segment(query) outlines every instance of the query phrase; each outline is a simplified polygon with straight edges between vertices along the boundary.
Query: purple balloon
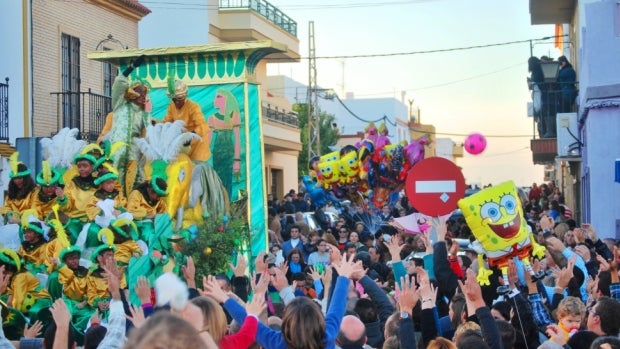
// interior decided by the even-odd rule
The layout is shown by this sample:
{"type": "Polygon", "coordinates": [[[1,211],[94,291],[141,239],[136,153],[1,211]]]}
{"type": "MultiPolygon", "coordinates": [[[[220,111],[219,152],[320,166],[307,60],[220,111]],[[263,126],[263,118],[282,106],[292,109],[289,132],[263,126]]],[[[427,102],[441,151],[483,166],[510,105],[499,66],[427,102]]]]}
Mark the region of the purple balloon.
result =
{"type": "Polygon", "coordinates": [[[486,138],[482,134],[478,133],[471,133],[466,139],[464,145],[465,150],[469,153],[473,155],[477,155],[481,153],[485,150],[487,143],[486,138]]]}

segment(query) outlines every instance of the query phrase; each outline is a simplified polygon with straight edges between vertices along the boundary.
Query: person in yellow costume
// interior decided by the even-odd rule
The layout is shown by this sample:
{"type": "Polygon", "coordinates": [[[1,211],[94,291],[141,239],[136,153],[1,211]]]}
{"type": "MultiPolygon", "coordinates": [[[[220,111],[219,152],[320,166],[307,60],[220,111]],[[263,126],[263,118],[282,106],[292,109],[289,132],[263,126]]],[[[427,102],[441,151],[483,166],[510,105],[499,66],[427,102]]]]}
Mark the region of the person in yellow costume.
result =
{"type": "Polygon", "coordinates": [[[132,257],[140,257],[143,251],[136,241],[138,237],[138,229],[132,218],[131,213],[125,213],[110,222],[110,229],[114,235],[114,246],[117,248],[114,256],[117,262],[118,266],[127,266],[129,263],[132,257]]]}
{"type": "Polygon", "coordinates": [[[210,128],[207,122],[199,104],[187,98],[188,88],[186,84],[182,81],[169,78],[167,95],[171,99],[165,116],[161,122],[173,122],[179,120],[183,120],[185,129],[198,135],[202,139],[195,139],[191,141],[189,155],[192,160],[203,162],[207,160],[211,157],[211,153],[210,144],[208,144],[210,128]]]}
{"type": "Polygon", "coordinates": [[[458,201],[458,205],[474,235],[477,240],[476,244],[485,251],[478,254],[479,269],[477,279],[481,285],[490,285],[489,277],[493,272],[486,268],[483,259],[483,254],[486,254],[489,266],[499,268],[502,273],[504,284],[498,287],[497,293],[502,294],[509,292],[508,279],[508,273],[509,261],[515,257],[519,258],[532,277],[538,277],[542,275],[535,275],[530,265],[529,258],[531,254],[539,258],[543,258],[545,254],[545,248],[537,243],[523,215],[523,208],[514,182],[508,181],[493,187],[485,189],[458,201]]]}
{"type": "Polygon", "coordinates": [[[0,212],[4,217],[5,223],[11,223],[16,224],[20,222],[21,212],[31,208],[33,203],[33,199],[36,186],[34,181],[31,176],[31,170],[24,164],[18,160],[19,152],[14,152],[9,158],[10,171],[9,175],[10,179],[8,187],[7,195],[4,200],[4,207],[0,208],[0,212]]]}
{"type": "Polygon", "coordinates": [[[115,215],[117,215],[126,210],[125,208],[127,200],[123,194],[117,188],[118,171],[108,163],[105,163],[100,167],[106,171],[99,171],[99,176],[94,180],[94,184],[99,187],[95,192],[86,206],[85,211],[90,221],[94,220],[96,216],[100,215],[104,213],[100,203],[105,200],[112,200],[114,203],[113,207],[115,215]]]}
{"type": "Polygon", "coordinates": [[[22,243],[18,251],[19,256],[24,260],[24,268],[34,274],[41,272],[46,273],[47,269],[47,249],[46,247],[47,243],[42,223],[35,218],[36,211],[32,210],[28,210],[23,213],[21,230],[23,236],[22,243]]]}
{"type": "Polygon", "coordinates": [[[21,269],[22,265],[18,255],[13,251],[9,249],[0,249],[0,267],[4,267],[4,275],[9,276],[10,280],[8,288],[3,296],[7,297],[5,301],[7,305],[20,311],[30,318],[32,323],[38,320],[46,323],[52,320],[51,315],[47,309],[52,305],[52,300],[45,288],[34,275],[21,269]]]}
{"type": "Polygon", "coordinates": [[[75,328],[79,331],[84,332],[94,311],[94,309],[88,305],[88,269],[80,265],[81,250],[75,246],[70,246],[62,249],[60,253],[60,264],[58,270],[58,278],[59,282],[62,286],[62,295],[72,315],[72,322],[75,328]]]}
{"type": "Polygon", "coordinates": [[[36,179],[38,185],[33,196],[32,208],[37,211],[37,217],[41,220],[45,220],[52,211],[54,206],[58,204],[56,193],[56,187],[58,189],[61,176],[59,172],[52,170],[48,161],[42,161],[42,170],[37,174],[36,179]]]}
{"type": "Polygon", "coordinates": [[[93,170],[103,152],[101,148],[95,144],[90,144],[74,157],[74,162],[77,167],[78,175],[74,176],[66,185],[64,189],[60,188],[56,189],[57,200],[60,205],[60,210],[66,214],[69,218],[67,225],[67,229],[70,234],[69,238],[73,243],[76,240],[84,224],[88,221],[88,217],[86,213],[86,206],[91,200],[97,188],[94,182],[93,170]]]}
{"type": "Polygon", "coordinates": [[[143,183],[130,193],[127,204],[127,212],[131,213],[139,228],[140,234],[140,238],[147,241],[154,228],[153,222],[157,214],[166,213],[167,207],[165,201],[161,198],[167,195],[167,184],[164,178],[154,174],[152,179],[143,183]]]}
{"type": "Polygon", "coordinates": [[[87,296],[89,305],[97,309],[103,313],[107,313],[109,307],[110,295],[107,281],[105,277],[105,271],[101,266],[106,264],[109,259],[114,259],[115,248],[114,245],[108,244],[104,244],[94,250],[91,256],[91,261],[94,263],[89,273],[87,283],[87,296]]]}
{"type": "Polygon", "coordinates": [[[62,262],[62,258],[60,258],[61,251],[67,247],[71,246],[60,218],[62,214],[58,212],[58,204],[53,209],[53,215],[48,216],[47,224],[50,228],[48,232],[49,239],[46,248],[46,260],[48,279],[47,287],[48,291],[54,300],[62,296],[62,286],[58,280],[58,267],[62,262]]]}

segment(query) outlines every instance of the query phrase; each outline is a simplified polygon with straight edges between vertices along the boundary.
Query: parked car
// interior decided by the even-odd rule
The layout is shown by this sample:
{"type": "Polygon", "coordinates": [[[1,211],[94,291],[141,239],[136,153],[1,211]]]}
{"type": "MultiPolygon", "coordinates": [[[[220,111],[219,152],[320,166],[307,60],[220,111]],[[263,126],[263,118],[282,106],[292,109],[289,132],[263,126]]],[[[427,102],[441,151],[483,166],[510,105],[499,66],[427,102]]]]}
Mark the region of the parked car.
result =
{"type": "MultiPolygon", "coordinates": [[[[312,230],[318,231],[322,231],[322,229],[318,222],[314,216],[314,212],[306,212],[302,213],[305,223],[308,224],[309,229],[312,230]]],[[[292,217],[293,221],[297,223],[296,215],[294,214],[286,214],[285,217],[292,217]]]]}

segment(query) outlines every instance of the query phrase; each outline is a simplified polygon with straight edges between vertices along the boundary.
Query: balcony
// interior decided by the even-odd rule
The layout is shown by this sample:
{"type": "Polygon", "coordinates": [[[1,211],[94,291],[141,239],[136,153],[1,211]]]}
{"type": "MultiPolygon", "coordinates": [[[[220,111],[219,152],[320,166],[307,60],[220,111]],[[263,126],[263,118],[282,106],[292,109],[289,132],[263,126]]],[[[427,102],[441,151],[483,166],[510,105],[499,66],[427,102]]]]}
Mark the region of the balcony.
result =
{"type": "Polygon", "coordinates": [[[80,138],[91,142],[96,141],[104,125],[106,115],[112,110],[111,97],[92,93],[90,88],[88,92],[52,92],[51,95],[56,97],[57,105],[57,130],[51,130],[50,135],[54,134],[64,127],[77,128],[80,130],[80,138]]]}
{"type": "Polygon", "coordinates": [[[268,62],[298,62],[300,58],[299,51],[299,40],[297,36],[297,23],[276,7],[265,0],[220,0],[218,12],[213,14],[213,20],[210,20],[209,33],[223,42],[243,42],[268,40],[286,45],[288,51],[273,53],[264,59],[268,62]]]}
{"type": "Polygon", "coordinates": [[[298,121],[297,114],[292,111],[287,112],[283,109],[280,110],[277,106],[273,107],[268,103],[262,103],[262,115],[267,118],[267,120],[297,128],[298,126],[298,121]]]}
{"type": "Polygon", "coordinates": [[[577,0],[529,0],[529,6],[532,25],[545,24],[570,23],[572,22],[572,18],[577,4],[577,0]]]}
{"type": "MultiPolygon", "coordinates": [[[[557,135],[560,128],[567,128],[567,125],[556,125],[557,113],[573,113],[577,111],[577,107],[575,103],[571,103],[562,98],[562,92],[557,83],[548,83],[541,94],[542,108],[535,114],[533,130],[537,129],[540,137],[536,140],[536,133],[533,134],[530,145],[533,157],[534,164],[546,164],[553,163],[558,155],[558,142],[557,135]],[[553,131],[549,132],[545,130],[551,127],[553,131]]],[[[577,131],[574,131],[573,137],[578,137],[577,131]]]]}
{"type": "Polygon", "coordinates": [[[220,9],[250,9],[259,14],[266,19],[290,34],[296,37],[297,31],[297,23],[277,8],[265,0],[220,0],[220,9]]]}

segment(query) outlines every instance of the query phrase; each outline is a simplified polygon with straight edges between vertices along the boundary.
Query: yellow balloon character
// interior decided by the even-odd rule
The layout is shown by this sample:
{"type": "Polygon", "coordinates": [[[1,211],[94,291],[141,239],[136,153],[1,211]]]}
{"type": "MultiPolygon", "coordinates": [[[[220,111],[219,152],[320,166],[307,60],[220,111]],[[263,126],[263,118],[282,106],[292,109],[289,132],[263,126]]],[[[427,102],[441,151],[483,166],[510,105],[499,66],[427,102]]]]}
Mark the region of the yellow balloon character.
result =
{"type": "MultiPolygon", "coordinates": [[[[490,267],[496,267],[501,270],[504,281],[504,285],[497,289],[500,294],[509,291],[508,282],[508,269],[509,261],[514,257],[518,257],[523,263],[530,274],[535,276],[529,262],[529,256],[534,252],[538,258],[543,258],[545,248],[537,244],[524,217],[522,204],[519,198],[517,189],[513,181],[508,181],[493,187],[485,189],[464,199],[459,200],[458,205],[462,212],[468,225],[478,242],[484,250],[490,267]]],[[[482,260],[482,254],[478,254],[479,262],[478,282],[482,285],[489,285],[490,270],[486,269],[482,260]]]]}
{"type": "Polygon", "coordinates": [[[319,169],[321,173],[323,186],[326,189],[330,189],[333,184],[337,184],[340,178],[339,167],[339,160],[330,160],[328,161],[321,161],[318,165],[319,169]]]}
{"type": "Polygon", "coordinates": [[[350,152],[342,156],[339,162],[340,177],[340,181],[345,184],[350,184],[354,182],[358,179],[359,169],[359,165],[357,151],[350,151],[350,152]]]}

